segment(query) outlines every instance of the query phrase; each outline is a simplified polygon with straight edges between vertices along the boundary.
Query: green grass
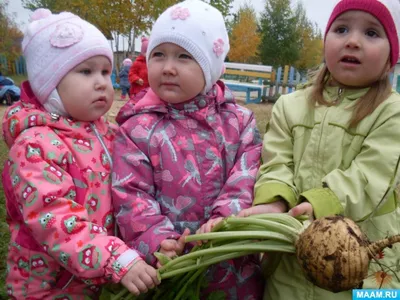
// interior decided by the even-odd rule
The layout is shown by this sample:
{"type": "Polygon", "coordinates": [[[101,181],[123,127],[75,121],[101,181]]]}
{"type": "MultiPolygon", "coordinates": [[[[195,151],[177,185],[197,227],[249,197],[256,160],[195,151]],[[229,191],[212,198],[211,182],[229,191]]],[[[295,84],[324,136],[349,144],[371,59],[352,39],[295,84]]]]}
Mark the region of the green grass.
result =
{"type": "Polygon", "coordinates": [[[15,84],[15,85],[20,86],[23,81],[27,80],[27,77],[24,75],[10,75],[12,76],[7,76],[11,78],[12,78],[15,84]]]}
{"type": "MultiPolygon", "coordinates": [[[[5,220],[6,216],[5,202],[5,198],[2,186],[0,181],[0,241],[1,239],[0,248],[0,299],[7,299],[5,284],[6,262],[7,249],[8,245],[9,235],[8,226],[5,220]]],[[[2,172],[4,163],[7,157],[8,149],[4,142],[0,137],[0,173],[2,172]]]]}
{"type": "MultiPolygon", "coordinates": [[[[6,263],[6,259],[9,236],[8,226],[5,220],[6,216],[5,202],[5,198],[2,186],[0,181],[0,238],[2,242],[0,244],[0,299],[7,299],[5,284],[6,263]]],[[[253,104],[243,105],[254,111],[257,124],[261,134],[264,135],[265,131],[266,124],[270,117],[272,104],[253,104]]],[[[0,136],[0,174],[1,174],[5,160],[7,159],[8,149],[5,143],[0,136]]],[[[19,77],[12,77],[15,81],[17,85],[26,78],[19,77]]],[[[0,110],[5,108],[4,106],[0,106],[0,110]]],[[[1,122],[0,124],[0,130],[1,128],[1,122]]]]}

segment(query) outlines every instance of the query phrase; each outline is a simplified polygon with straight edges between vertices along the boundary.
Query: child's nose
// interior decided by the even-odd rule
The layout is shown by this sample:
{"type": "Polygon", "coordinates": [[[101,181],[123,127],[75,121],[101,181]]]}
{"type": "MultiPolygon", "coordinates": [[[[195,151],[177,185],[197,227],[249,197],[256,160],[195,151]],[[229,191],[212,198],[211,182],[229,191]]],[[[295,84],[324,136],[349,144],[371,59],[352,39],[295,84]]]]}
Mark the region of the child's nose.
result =
{"type": "Polygon", "coordinates": [[[360,34],[356,32],[354,32],[349,34],[346,43],[346,47],[353,48],[359,48],[360,46],[360,34]]]}
{"type": "Polygon", "coordinates": [[[165,62],[163,70],[163,74],[168,75],[177,73],[176,72],[176,66],[173,59],[167,59],[165,62]]]}
{"type": "Polygon", "coordinates": [[[95,88],[98,89],[105,89],[105,88],[107,84],[107,80],[106,76],[101,75],[103,76],[98,76],[96,77],[95,88]]]}

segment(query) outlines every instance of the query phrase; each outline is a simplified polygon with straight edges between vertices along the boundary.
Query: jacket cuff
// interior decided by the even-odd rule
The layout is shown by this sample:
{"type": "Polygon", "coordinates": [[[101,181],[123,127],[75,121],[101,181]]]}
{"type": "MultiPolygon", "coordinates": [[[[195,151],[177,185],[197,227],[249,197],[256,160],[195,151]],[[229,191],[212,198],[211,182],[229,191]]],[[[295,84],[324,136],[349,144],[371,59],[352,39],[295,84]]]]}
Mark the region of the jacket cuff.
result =
{"type": "Polygon", "coordinates": [[[319,218],[322,217],[335,215],[339,214],[343,214],[344,209],[340,202],[338,198],[331,189],[327,188],[315,188],[302,193],[300,196],[300,201],[303,202],[307,201],[312,205],[315,218],[319,218]]]}
{"type": "Polygon", "coordinates": [[[105,274],[107,278],[116,283],[120,282],[122,278],[128,271],[132,267],[133,263],[139,259],[142,259],[138,252],[127,247],[126,246],[126,250],[120,254],[113,254],[108,265],[106,266],[105,270],[105,274]]]}
{"type": "Polygon", "coordinates": [[[282,199],[288,203],[289,208],[294,207],[298,203],[295,192],[291,189],[288,185],[280,183],[267,183],[259,186],[255,191],[255,197],[253,202],[253,206],[261,204],[266,204],[275,202],[282,199]]]}

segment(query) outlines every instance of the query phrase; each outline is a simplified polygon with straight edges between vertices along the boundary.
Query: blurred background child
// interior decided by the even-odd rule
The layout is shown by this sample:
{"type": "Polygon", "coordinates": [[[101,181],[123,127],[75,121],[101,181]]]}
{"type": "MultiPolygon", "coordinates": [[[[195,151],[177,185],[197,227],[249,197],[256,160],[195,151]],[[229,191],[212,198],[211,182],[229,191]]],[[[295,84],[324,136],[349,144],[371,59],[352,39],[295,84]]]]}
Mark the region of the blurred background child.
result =
{"type": "Polygon", "coordinates": [[[136,95],[141,91],[149,87],[148,76],[147,64],[146,59],[146,55],[148,44],[148,37],[142,37],[141,42],[142,42],[141,47],[141,51],[139,55],[135,60],[132,65],[129,72],[129,80],[131,85],[130,90],[131,99],[135,99],[136,95]]]}
{"type": "Polygon", "coordinates": [[[130,96],[130,85],[131,85],[129,81],[129,72],[132,65],[132,60],[128,58],[125,58],[123,62],[122,67],[119,73],[120,82],[119,82],[121,90],[121,101],[126,100],[126,96],[128,95],[128,100],[130,96]]]}

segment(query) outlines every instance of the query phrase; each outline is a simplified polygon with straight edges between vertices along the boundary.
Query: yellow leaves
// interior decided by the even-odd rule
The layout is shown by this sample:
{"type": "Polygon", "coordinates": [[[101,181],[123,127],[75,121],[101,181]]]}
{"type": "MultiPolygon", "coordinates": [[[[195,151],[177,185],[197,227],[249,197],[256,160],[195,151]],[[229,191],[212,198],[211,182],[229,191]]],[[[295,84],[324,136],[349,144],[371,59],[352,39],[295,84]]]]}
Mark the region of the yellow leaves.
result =
{"type": "Polygon", "coordinates": [[[308,24],[302,28],[301,35],[301,40],[302,46],[300,49],[300,58],[295,65],[298,69],[303,70],[309,69],[317,66],[322,63],[323,57],[323,43],[322,36],[314,32],[314,28],[309,24],[308,24]]]}
{"type": "Polygon", "coordinates": [[[3,3],[0,3],[0,54],[5,55],[8,59],[12,60],[16,58],[20,55],[20,42],[22,38],[23,34],[18,28],[16,24],[14,23],[13,18],[6,13],[6,8],[7,2],[3,3]]]}
{"type": "Polygon", "coordinates": [[[257,31],[257,21],[256,14],[253,8],[246,5],[239,9],[238,16],[238,22],[235,23],[232,28],[232,32],[230,38],[231,49],[228,55],[230,60],[230,61],[243,63],[250,62],[257,54],[257,50],[261,40],[259,33],[257,31]]]}
{"type": "Polygon", "coordinates": [[[155,18],[164,10],[169,6],[179,1],[177,0],[89,0],[72,0],[56,1],[34,0],[27,0],[28,7],[33,10],[40,7],[48,8],[55,13],[63,11],[69,11],[78,15],[82,18],[93,24],[97,27],[109,38],[111,38],[111,32],[115,32],[128,35],[133,28],[137,32],[144,32],[149,30],[155,18]]]}

